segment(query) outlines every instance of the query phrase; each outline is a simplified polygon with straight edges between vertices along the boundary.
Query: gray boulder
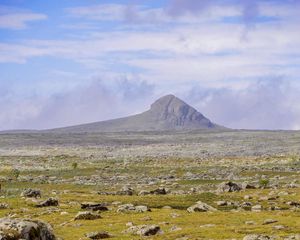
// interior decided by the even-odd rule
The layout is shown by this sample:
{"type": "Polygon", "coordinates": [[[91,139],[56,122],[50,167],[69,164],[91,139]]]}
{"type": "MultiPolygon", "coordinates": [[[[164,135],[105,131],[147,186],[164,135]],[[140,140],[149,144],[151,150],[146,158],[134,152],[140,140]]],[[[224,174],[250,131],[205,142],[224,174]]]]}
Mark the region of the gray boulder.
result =
{"type": "Polygon", "coordinates": [[[46,223],[41,221],[24,219],[19,219],[1,218],[0,221],[0,239],[3,240],[16,240],[20,239],[31,240],[55,240],[56,238],[50,225],[46,223]]]}
{"type": "Polygon", "coordinates": [[[274,237],[265,235],[255,234],[249,234],[251,235],[247,235],[242,239],[245,240],[271,240],[275,239],[274,237]]]}
{"type": "Polygon", "coordinates": [[[240,186],[240,185],[230,181],[228,182],[224,182],[219,185],[217,191],[220,192],[237,192],[242,190],[242,186],[240,186]]]}
{"type": "Polygon", "coordinates": [[[84,235],[88,238],[93,239],[104,239],[112,237],[108,232],[102,231],[100,232],[92,232],[84,235]]]}
{"type": "Polygon", "coordinates": [[[133,226],[129,228],[126,232],[129,233],[136,235],[144,236],[148,236],[155,235],[160,231],[160,227],[157,225],[141,225],[137,226],[133,226]]]}
{"type": "Polygon", "coordinates": [[[152,211],[151,210],[149,207],[145,206],[135,206],[132,204],[123,204],[125,205],[120,205],[117,210],[117,212],[127,213],[132,212],[140,213],[152,211]]]}
{"type": "Polygon", "coordinates": [[[95,211],[106,211],[109,209],[107,208],[105,203],[99,203],[87,202],[83,202],[85,203],[81,203],[81,209],[83,209],[95,211]]]}
{"type": "Polygon", "coordinates": [[[28,188],[30,189],[26,189],[21,193],[21,197],[34,198],[41,198],[41,191],[38,189],[34,189],[28,188]]]}
{"type": "Polygon", "coordinates": [[[187,210],[189,213],[198,212],[205,212],[212,211],[216,211],[218,210],[213,207],[207,204],[200,201],[199,200],[196,204],[188,208],[187,210]]]}
{"type": "Polygon", "coordinates": [[[36,205],[36,207],[45,207],[54,206],[58,206],[59,204],[57,199],[55,198],[50,198],[36,205]]]}
{"type": "Polygon", "coordinates": [[[84,212],[80,212],[75,216],[74,220],[92,220],[99,219],[101,218],[100,214],[96,214],[91,212],[86,211],[84,212]]]}

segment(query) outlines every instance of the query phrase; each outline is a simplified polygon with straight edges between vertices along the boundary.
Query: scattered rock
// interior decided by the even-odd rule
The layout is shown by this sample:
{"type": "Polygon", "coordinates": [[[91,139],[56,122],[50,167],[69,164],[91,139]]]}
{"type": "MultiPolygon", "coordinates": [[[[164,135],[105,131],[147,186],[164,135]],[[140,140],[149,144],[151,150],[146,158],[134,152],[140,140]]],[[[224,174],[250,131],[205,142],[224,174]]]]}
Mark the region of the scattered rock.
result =
{"type": "Polygon", "coordinates": [[[251,207],[251,211],[258,212],[262,211],[262,206],[260,205],[256,205],[251,207]]]}
{"type": "Polygon", "coordinates": [[[156,189],[152,191],[150,191],[150,194],[160,195],[164,195],[167,194],[167,190],[164,188],[160,188],[156,189]]]}
{"type": "Polygon", "coordinates": [[[263,225],[273,224],[274,223],[279,222],[277,220],[271,219],[266,219],[263,223],[263,225]]]}
{"type": "Polygon", "coordinates": [[[255,189],[257,188],[253,185],[249,185],[251,184],[244,182],[241,184],[241,188],[244,189],[255,189]]]}
{"type": "Polygon", "coordinates": [[[102,231],[100,232],[92,232],[84,235],[88,238],[93,239],[104,239],[112,237],[108,232],[102,231]]]}
{"type": "Polygon", "coordinates": [[[36,207],[45,207],[54,206],[58,206],[59,204],[57,199],[55,198],[50,198],[36,205],[36,207]]]}
{"type": "Polygon", "coordinates": [[[254,225],[257,224],[253,221],[246,221],[245,224],[248,225],[254,225]]]}
{"type": "Polygon", "coordinates": [[[136,235],[144,236],[148,236],[155,235],[160,232],[160,227],[157,225],[141,225],[137,226],[133,226],[126,230],[127,233],[130,233],[136,235]]]}
{"type": "Polygon", "coordinates": [[[123,204],[125,205],[120,205],[117,210],[117,212],[124,212],[122,213],[134,212],[141,213],[151,211],[151,209],[146,206],[135,206],[132,204],[123,204]]]}
{"type": "Polygon", "coordinates": [[[56,238],[50,225],[44,222],[40,221],[35,221],[24,219],[17,219],[3,218],[1,219],[0,220],[0,239],[3,240],[16,240],[20,239],[29,240],[55,240],[56,238]]]}
{"type": "Polygon", "coordinates": [[[100,214],[96,214],[91,212],[85,211],[86,212],[81,212],[77,213],[77,214],[74,219],[75,220],[92,220],[99,219],[101,218],[100,214]]]}
{"type": "Polygon", "coordinates": [[[270,236],[265,235],[255,234],[251,234],[246,236],[242,239],[245,240],[271,240],[275,238],[270,236]]]}
{"type": "Polygon", "coordinates": [[[278,230],[282,230],[286,229],[286,226],[280,225],[277,225],[273,226],[273,229],[278,230]]]}
{"type": "Polygon", "coordinates": [[[200,201],[199,200],[196,204],[188,208],[187,210],[189,213],[196,212],[203,212],[212,211],[216,211],[218,210],[213,207],[207,204],[200,201]]]}
{"type": "Polygon", "coordinates": [[[117,191],[117,195],[125,195],[132,196],[134,193],[134,191],[131,187],[125,186],[119,191],[117,191]]]}
{"type": "Polygon", "coordinates": [[[81,209],[83,209],[95,211],[106,211],[109,209],[107,208],[105,203],[99,203],[87,202],[83,202],[85,203],[81,203],[81,209]]]}
{"type": "Polygon", "coordinates": [[[224,182],[219,185],[217,191],[220,192],[237,192],[242,190],[242,187],[239,185],[233,182],[229,181],[230,182],[224,182]]]}
{"type": "Polygon", "coordinates": [[[9,205],[5,203],[0,203],[0,210],[3,209],[8,209],[9,207],[9,205]]]}
{"type": "Polygon", "coordinates": [[[26,189],[21,193],[21,197],[34,198],[41,198],[41,191],[37,189],[33,189],[29,188],[30,189],[26,189]]]}

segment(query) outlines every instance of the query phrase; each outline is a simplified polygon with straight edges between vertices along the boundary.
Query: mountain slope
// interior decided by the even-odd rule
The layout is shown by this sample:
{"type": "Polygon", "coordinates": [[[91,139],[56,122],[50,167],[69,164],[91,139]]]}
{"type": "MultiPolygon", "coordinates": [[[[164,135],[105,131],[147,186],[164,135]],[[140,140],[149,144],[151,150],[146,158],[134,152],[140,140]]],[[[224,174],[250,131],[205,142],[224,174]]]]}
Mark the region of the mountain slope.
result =
{"type": "Polygon", "coordinates": [[[173,95],[167,95],[162,97],[153,103],[148,111],[135,115],[123,118],[74,126],[56,129],[51,130],[53,131],[66,132],[106,132],[129,131],[149,131],[172,130],[201,129],[208,129],[223,128],[215,124],[205,117],[195,109],[173,95]]]}

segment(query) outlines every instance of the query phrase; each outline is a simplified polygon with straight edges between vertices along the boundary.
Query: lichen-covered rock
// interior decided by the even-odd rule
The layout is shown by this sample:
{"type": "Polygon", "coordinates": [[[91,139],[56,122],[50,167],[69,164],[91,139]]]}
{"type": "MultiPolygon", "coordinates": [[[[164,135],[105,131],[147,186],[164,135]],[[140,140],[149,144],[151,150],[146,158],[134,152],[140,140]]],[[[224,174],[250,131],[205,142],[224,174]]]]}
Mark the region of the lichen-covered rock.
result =
{"type": "Polygon", "coordinates": [[[95,239],[104,239],[112,237],[108,232],[102,231],[100,232],[92,232],[84,235],[86,236],[86,237],[94,240],[95,239]]]}
{"type": "Polygon", "coordinates": [[[81,203],[81,209],[85,209],[95,211],[106,211],[109,209],[107,208],[105,203],[99,203],[87,202],[83,202],[85,203],[81,203]]]}
{"type": "Polygon", "coordinates": [[[131,187],[125,186],[119,191],[118,190],[116,194],[119,195],[125,195],[132,196],[134,193],[134,191],[131,187]]]}
{"type": "Polygon", "coordinates": [[[133,226],[126,230],[128,231],[125,232],[130,233],[136,235],[144,236],[148,236],[155,235],[160,231],[160,227],[157,225],[140,225],[138,226],[133,226]]]}
{"type": "Polygon", "coordinates": [[[249,234],[251,235],[247,235],[242,239],[245,240],[271,240],[275,239],[274,237],[266,235],[254,234],[249,234]]]}
{"type": "Polygon", "coordinates": [[[45,207],[54,206],[58,206],[59,204],[57,199],[55,198],[50,198],[36,205],[36,207],[45,207]]]}
{"type": "Polygon", "coordinates": [[[146,206],[135,206],[132,204],[123,204],[125,205],[120,205],[117,210],[117,212],[127,213],[131,212],[135,212],[139,213],[151,211],[151,209],[146,206]]]}
{"type": "Polygon", "coordinates": [[[34,198],[41,198],[41,191],[38,189],[34,189],[28,188],[30,189],[26,189],[21,193],[21,197],[34,198]]]}
{"type": "Polygon", "coordinates": [[[3,240],[17,240],[21,239],[30,240],[55,240],[56,238],[50,225],[44,222],[40,221],[36,221],[24,219],[19,219],[1,218],[0,221],[0,239],[3,240]]]}
{"type": "Polygon", "coordinates": [[[224,182],[219,185],[217,191],[220,192],[237,192],[242,190],[242,187],[240,185],[230,181],[228,182],[224,182]]]}
{"type": "Polygon", "coordinates": [[[8,209],[9,207],[9,205],[5,203],[0,203],[0,210],[3,209],[8,209]]]}
{"type": "Polygon", "coordinates": [[[203,212],[212,211],[216,211],[218,210],[213,207],[207,204],[200,201],[199,200],[196,204],[188,208],[187,210],[189,213],[196,212],[203,212]]]}
{"type": "Polygon", "coordinates": [[[99,219],[101,218],[100,214],[96,214],[91,212],[86,211],[84,212],[80,212],[75,216],[74,220],[92,220],[99,219]]]}
{"type": "Polygon", "coordinates": [[[152,191],[150,191],[151,194],[158,195],[163,195],[167,194],[167,190],[164,188],[160,188],[156,189],[152,191]]]}

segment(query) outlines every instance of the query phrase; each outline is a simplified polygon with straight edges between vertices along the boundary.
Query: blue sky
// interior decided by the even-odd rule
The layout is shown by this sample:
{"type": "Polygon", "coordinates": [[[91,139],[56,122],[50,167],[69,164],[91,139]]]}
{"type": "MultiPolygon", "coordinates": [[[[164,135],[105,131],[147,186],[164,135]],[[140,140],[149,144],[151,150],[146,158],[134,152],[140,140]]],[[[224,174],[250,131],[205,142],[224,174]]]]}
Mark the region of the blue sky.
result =
{"type": "Polygon", "coordinates": [[[183,0],[145,1],[139,0],[107,1],[85,0],[49,1],[31,0],[1,0],[0,8],[0,130],[21,128],[42,129],[103,120],[134,114],[143,111],[157,98],[165,94],[173,93],[195,107],[213,121],[234,128],[265,129],[300,129],[300,30],[300,0],[201,0],[183,0]]]}

